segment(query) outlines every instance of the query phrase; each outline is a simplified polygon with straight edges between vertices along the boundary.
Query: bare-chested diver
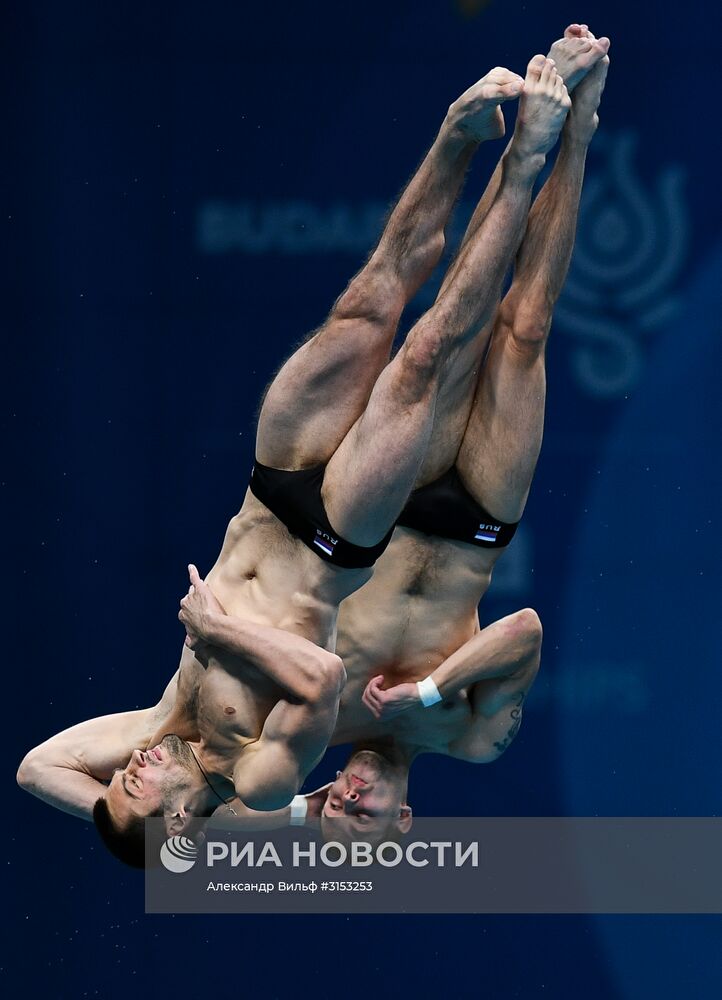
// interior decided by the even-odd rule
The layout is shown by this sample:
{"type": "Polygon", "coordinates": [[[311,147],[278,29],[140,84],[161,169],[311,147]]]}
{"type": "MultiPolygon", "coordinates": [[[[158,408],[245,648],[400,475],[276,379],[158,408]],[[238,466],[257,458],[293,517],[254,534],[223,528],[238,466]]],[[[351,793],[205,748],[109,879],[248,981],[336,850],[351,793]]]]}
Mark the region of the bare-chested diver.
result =
{"type": "Polygon", "coordinates": [[[131,863],[142,863],[143,818],[164,815],[169,834],[186,831],[194,816],[210,814],[219,800],[239,796],[248,806],[267,811],[287,804],[328,746],[346,673],[333,651],[339,603],[366,582],[418,475],[427,450],[435,415],[455,400],[447,378],[457,356],[491,317],[505,273],[524,234],[533,185],[569,111],[569,98],[552,62],[539,55],[531,61],[525,80],[504,69],[494,69],[452,105],[433,146],[400,199],[370,260],[339,298],[324,326],[285,363],[267,393],[259,420],[254,473],[242,509],[230,522],[219,559],[206,579],[228,616],[218,616],[205,658],[184,647],[179,670],[156,709],[91,720],[60,734],[29,753],[19,769],[19,784],[55,806],[87,818],[92,814],[109,848],[131,863]],[[432,308],[413,327],[395,358],[387,363],[400,313],[440,259],[447,220],[478,142],[503,134],[501,103],[520,95],[520,123],[505,158],[492,205],[457,261],[454,275],[432,308]]]}
{"type": "MultiPolygon", "coordinates": [[[[492,571],[523,512],[541,445],[545,396],[544,354],[554,304],[562,289],[572,251],[587,149],[598,124],[597,109],[607,74],[609,40],[596,40],[585,26],[572,25],[549,53],[574,92],[554,169],[534,203],[517,259],[513,281],[493,320],[454,360],[417,488],[403,512],[390,545],[377,564],[373,578],[341,606],[337,647],[348,673],[332,744],[354,743],[355,751],[337,779],[294,807],[323,819],[345,817],[344,825],[330,824],[332,840],[347,835],[376,840],[409,828],[412,814],[406,799],[409,767],[418,753],[435,752],[474,762],[492,762],[509,746],[520,726],[523,702],[539,667],[542,631],[539,617],[528,608],[479,630],[478,605],[490,582],[492,571]]],[[[236,804],[242,825],[281,825],[289,821],[290,809],[258,817],[236,804]]],[[[472,239],[494,199],[497,171],[473,215],[464,240],[472,239]]],[[[455,279],[453,265],[445,282],[455,279]]]]}

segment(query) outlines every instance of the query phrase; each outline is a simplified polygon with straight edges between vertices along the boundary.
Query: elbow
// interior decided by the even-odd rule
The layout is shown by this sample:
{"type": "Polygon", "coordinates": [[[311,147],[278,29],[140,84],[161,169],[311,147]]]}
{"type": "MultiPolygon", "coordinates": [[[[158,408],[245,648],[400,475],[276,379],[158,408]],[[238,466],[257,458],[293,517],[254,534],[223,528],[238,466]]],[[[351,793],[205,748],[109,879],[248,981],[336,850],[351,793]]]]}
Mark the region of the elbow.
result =
{"type": "Polygon", "coordinates": [[[346,682],[346,672],[341,658],[334,654],[324,653],[307,665],[304,700],[318,704],[322,702],[338,700],[346,682]]]}
{"type": "Polygon", "coordinates": [[[480,751],[471,753],[464,758],[465,762],[476,764],[490,764],[497,760],[501,755],[501,751],[491,750],[486,751],[480,751]]]}
{"type": "Polygon", "coordinates": [[[492,763],[498,759],[504,751],[499,744],[489,744],[486,742],[479,743],[475,742],[455,749],[454,756],[458,759],[474,764],[487,764],[492,763]]]}
{"type": "Polygon", "coordinates": [[[317,703],[336,700],[340,697],[341,692],[346,682],[346,672],[341,658],[332,653],[325,653],[315,660],[311,668],[312,674],[309,685],[309,699],[317,703]]]}
{"type": "MultiPolygon", "coordinates": [[[[265,813],[283,809],[291,803],[303,781],[303,776],[295,769],[287,770],[281,768],[275,773],[266,772],[262,775],[241,774],[236,776],[235,781],[236,795],[241,804],[240,816],[247,815],[251,812],[265,813]]],[[[227,813],[223,820],[227,821],[227,813]]]]}
{"type": "Polygon", "coordinates": [[[266,812],[272,812],[283,809],[290,804],[294,797],[295,792],[288,790],[272,790],[263,789],[259,790],[247,790],[244,794],[243,802],[246,809],[261,813],[266,812]]]}
{"type": "Polygon", "coordinates": [[[344,687],[347,679],[346,671],[342,659],[335,654],[328,654],[324,657],[321,667],[322,683],[324,690],[330,691],[335,696],[339,696],[344,687]]]}
{"type": "Polygon", "coordinates": [[[525,608],[511,616],[509,627],[512,634],[524,647],[525,654],[538,654],[541,649],[543,634],[543,630],[540,618],[536,611],[531,608],[525,608]]]}
{"type": "Polygon", "coordinates": [[[490,764],[495,762],[507,751],[517,735],[521,724],[521,716],[501,740],[490,742],[487,738],[471,745],[463,756],[464,761],[476,764],[490,764]]]}
{"type": "Polygon", "coordinates": [[[39,785],[39,775],[41,768],[39,763],[37,751],[32,749],[23,759],[20,764],[17,771],[16,778],[19,787],[26,791],[31,792],[39,785]]]}

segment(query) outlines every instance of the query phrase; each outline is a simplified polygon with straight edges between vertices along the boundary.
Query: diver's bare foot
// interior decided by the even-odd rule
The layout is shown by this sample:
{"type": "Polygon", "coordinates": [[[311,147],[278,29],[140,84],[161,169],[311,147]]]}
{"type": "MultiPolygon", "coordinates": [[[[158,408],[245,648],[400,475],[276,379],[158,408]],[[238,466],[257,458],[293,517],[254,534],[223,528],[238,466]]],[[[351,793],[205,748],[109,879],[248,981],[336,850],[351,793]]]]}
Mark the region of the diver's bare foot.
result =
{"type": "Polygon", "coordinates": [[[512,148],[515,152],[524,156],[546,155],[555,143],[571,105],[571,101],[561,76],[557,72],[553,60],[537,54],[529,63],[520,102],[512,148]]]}
{"type": "Polygon", "coordinates": [[[605,55],[586,75],[575,91],[565,131],[574,140],[587,144],[591,141],[599,122],[597,111],[605,84],[610,61],[609,57],[605,55]]]}
{"type": "Polygon", "coordinates": [[[445,124],[452,129],[460,131],[466,137],[474,141],[479,142],[503,136],[505,132],[505,126],[500,104],[506,101],[515,99],[521,94],[524,82],[520,76],[502,67],[496,67],[461,95],[450,107],[445,124]]]}
{"type": "Polygon", "coordinates": [[[610,44],[609,38],[603,37],[597,40],[586,25],[571,24],[564,32],[564,37],[553,43],[548,56],[555,61],[557,70],[562,77],[570,94],[591,69],[596,64],[607,54],[610,44]]]}

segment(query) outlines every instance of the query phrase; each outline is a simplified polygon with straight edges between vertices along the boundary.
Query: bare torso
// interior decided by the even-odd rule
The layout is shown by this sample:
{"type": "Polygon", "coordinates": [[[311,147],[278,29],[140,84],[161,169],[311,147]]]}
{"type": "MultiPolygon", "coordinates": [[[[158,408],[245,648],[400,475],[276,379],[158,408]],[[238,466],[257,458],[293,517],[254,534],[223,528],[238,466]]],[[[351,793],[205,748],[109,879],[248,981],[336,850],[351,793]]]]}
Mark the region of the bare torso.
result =
{"type": "MultiPolygon", "coordinates": [[[[229,615],[291,631],[338,653],[348,673],[332,744],[371,742],[389,737],[413,752],[447,753],[468,727],[473,713],[467,688],[429,709],[414,708],[390,720],[376,720],[360,699],[369,679],[383,673],[386,687],[423,679],[479,632],[478,604],[489,585],[493,566],[500,553],[398,527],[388,548],[373,570],[341,571],[321,561],[287,531],[250,493],[240,513],[231,520],[219,559],[205,578],[229,615]]],[[[279,698],[279,689],[252,664],[215,646],[205,668],[191,650],[184,646],[175,704],[149,741],[151,747],[163,732],[173,731],[202,741],[209,766],[215,761],[220,771],[258,736],[268,714],[279,698]]]]}
{"type": "Polygon", "coordinates": [[[288,532],[284,525],[248,491],[241,512],[230,521],[219,558],[206,579],[228,614],[260,624],[268,625],[303,636],[318,645],[331,650],[333,645],[338,608],[342,600],[363,585],[371,577],[371,570],[349,570],[336,567],[324,561],[288,532]]]}
{"type": "Polygon", "coordinates": [[[447,753],[449,744],[458,738],[469,724],[471,713],[467,689],[429,709],[414,708],[388,721],[375,720],[360,698],[370,678],[383,673],[386,687],[423,679],[479,631],[477,606],[489,584],[493,565],[500,553],[450,540],[428,536],[397,526],[391,544],[377,564],[372,580],[342,603],[339,619],[336,650],[344,662],[348,679],[342,697],[334,744],[392,736],[395,741],[422,751],[447,753]]]}
{"type": "MultiPolygon", "coordinates": [[[[60,732],[28,753],[17,775],[21,785],[57,807],[87,819],[116,769],[123,769],[134,749],[150,749],[171,733],[198,744],[206,770],[216,773],[215,786],[224,796],[233,794],[237,765],[258,755],[264,727],[275,710],[286,705],[289,693],[246,658],[211,645],[197,655],[184,644],[178,668],[157,705],[150,708],[108,715],[85,721],[60,732]]],[[[348,571],[328,565],[303,545],[249,492],[239,513],[229,523],[219,558],[207,577],[208,585],[229,614],[249,623],[301,637],[303,641],[330,651],[334,647],[338,608],[342,599],[368,579],[371,570],[348,571]]],[[[302,748],[298,759],[301,773],[312,766],[320,749],[312,745],[307,751],[302,748]]],[[[314,737],[313,719],[308,720],[308,728],[314,737]]]]}
{"type": "MultiPolygon", "coordinates": [[[[258,625],[269,626],[301,636],[333,652],[336,636],[336,623],[340,601],[370,578],[371,570],[340,569],[323,561],[295,537],[248,491],[241,511],[231,519],[218,560],[205,579],[228,614],[258,625]]],[[[282,690],[253,664],[239,656],[213,646],[206,660],[184,645],[181,658],[176,701],[147,743],[154,746],[159,736],[170,731],[203,742],[205,758],[211,766],[213,757],[223,771],[245,746],[256,741],[273,706],[284,696],[282,690]]]]}

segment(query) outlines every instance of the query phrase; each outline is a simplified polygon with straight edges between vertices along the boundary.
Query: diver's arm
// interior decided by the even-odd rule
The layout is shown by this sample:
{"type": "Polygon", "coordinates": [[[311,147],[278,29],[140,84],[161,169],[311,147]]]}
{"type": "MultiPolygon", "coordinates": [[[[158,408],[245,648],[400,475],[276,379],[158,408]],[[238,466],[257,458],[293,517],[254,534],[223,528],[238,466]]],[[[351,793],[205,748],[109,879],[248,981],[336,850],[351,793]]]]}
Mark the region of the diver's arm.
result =
{"type": "Polygon", "coordinates": [[[447,699],[467,687],[481,681],[509,678],[521,671],[526,673],[528,658],[533,655],[538,662],[541,640],[541,627],[536,611],[525,609],[501,619],[484,628],[438,666],[430,675],[442,698],[447,699]]]}
{"type": "Polygon", "coordinates": [[[195,566],[189,565],[191,584],[189,592],[181,601],[180,620],[186,628],[190,648],[204,644],[220,647],[250,662],[293,697],[306,702],[314,702],[320,698],[325,684],[325,678],[328,673],[338,674],[341,662],[338,657],[299,635],[273,627],[249,622],[225,613],[205,581],[201,579],[195,566]]]}
{"type": "Polygon", "coordinates": [[[485,668],[468,687],[469,704],[472,710],[471,719],[462,735],[450,742],[448,749],[449,755],[475,763],[488,763],[499,757],[510,745],[520,729],[524,702],[538,672],[541,646],[541,626],[534,612],[525,611],[502,621],[510,633],[508,641],[510,657],[505,668],[502,653],[490,656],[485,668]]]}
{"type": "Polygon", "coordinates": [[[167,686],[158,704],[150,708],[102,716],[79,723],[55,735],[28,752],[19,766],[17,780],[20,787],[52,806],[77,817],[90,821],[95,800],[103,794],[115,768],[125,766],[133,749],[145,746],[155,730],[169,714],[175,702],[179,675],[178,670],[167,686]]]}
{"type": "Polygon", "coordinates": [[[85,820],[91,820],[94,802],[103,794],[115,768],[125,766],[133,749],[142,744],[142,735],[148,732],[153,709],[147,709],[99,717],[80,723],[54,736],[28,752],[19,766],[17,780],[20,787],[54,807],[85,820]]]}
{"type": "MultiPolygon", "coordinates": [[[[463,689],[484,681],[499,681],[506,678],[513,679],[518,674],[526,677],[533,661],[535,673],[538,666],[541,642],[541,627],[537,614],[529,608],[501,619],[481,630],[439,665],[428,677],[442,700],[447,700],[463,689]]],[[[418,683],[405,683],[383,690],[383,675],[371,679],[362,696],[365,704],[377,718],[388,719],[405,710],[423,705],[418,683]]]]}

